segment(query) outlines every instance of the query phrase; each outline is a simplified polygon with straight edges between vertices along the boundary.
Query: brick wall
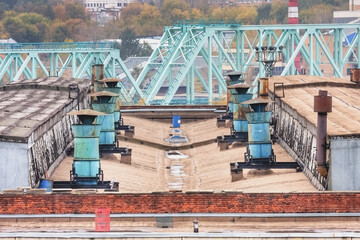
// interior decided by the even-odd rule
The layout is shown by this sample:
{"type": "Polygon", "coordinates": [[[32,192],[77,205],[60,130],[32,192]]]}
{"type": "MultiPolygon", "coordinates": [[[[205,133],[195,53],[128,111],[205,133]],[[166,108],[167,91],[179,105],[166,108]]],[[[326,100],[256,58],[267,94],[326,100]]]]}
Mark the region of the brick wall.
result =
{"type": "Polygon", "coordinates": [[[94,213],[94,208],[107,207],[111,209],[111,213],[297,213],[342,212],[360,212],[360,192],[343,193],[333,192],[327,192],[325,193],[261,193],[257,194],[245,193],[177,193],[145,194],[94,194],[90,195],[80,194],[70,194],[62,195],[58,194],[36,195],[16,195],[0,194],[0,214],[60,214],[73,213],[77,214],[94,213]]]}

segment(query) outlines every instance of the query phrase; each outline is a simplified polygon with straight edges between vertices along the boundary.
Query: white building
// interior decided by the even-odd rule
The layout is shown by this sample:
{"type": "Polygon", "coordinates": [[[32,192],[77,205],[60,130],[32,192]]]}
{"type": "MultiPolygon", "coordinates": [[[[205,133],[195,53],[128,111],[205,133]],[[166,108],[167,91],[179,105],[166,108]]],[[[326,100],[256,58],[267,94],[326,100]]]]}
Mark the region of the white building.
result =
{"type": "Polygon", "coordinates": [[[134,1],[132,0],[82,0],[82,2],[86,9],[91,12],[99,12],[109,10],[113,11],[115,10],[119,11],[123,8],[127,6],[134,1]]]}
{"type": "Polygon", "coordinates": [[[334,11],[333,16],[334,23],[356,23],[357,21],[360,17],[360,0],[349,0],[349,11],[334,11]]]}

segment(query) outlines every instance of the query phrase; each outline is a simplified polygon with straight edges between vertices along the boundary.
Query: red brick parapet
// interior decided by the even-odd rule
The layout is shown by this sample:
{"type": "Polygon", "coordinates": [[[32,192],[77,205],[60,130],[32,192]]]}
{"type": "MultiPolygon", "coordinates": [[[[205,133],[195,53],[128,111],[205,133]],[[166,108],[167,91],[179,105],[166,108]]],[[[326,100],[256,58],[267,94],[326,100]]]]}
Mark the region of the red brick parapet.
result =
{"type": "Polygon", "coordinates": [[[360,192],[350,192],[302,193],[227,193],[164,193],[142,194],[57,194],[35,195],[20,195],[0,194],[0,214],[83,214],[94,213],[96,208],[110,208],[112,214],[119,213],[335,213],[360,212],[360,192]]]}

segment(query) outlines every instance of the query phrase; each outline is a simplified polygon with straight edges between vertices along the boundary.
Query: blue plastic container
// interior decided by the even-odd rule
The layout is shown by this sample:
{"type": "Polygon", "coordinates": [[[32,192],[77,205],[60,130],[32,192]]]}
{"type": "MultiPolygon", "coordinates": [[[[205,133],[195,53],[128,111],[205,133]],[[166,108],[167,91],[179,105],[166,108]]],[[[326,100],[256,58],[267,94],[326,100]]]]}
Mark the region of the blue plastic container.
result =
{"type": "Polygon", "coordinates": [[[52,180],[44,179],[40,179],[39,189],[46,189],[46,192],[52,192],[53,185],[54,181],[52,180]]]}
{"type": "Polygon", "coordinates": [[[177,115],[174,115],[173,118],[172,122],[173,124],[173,128],[180,128],[181,122],[181,116],[177,115]]]}

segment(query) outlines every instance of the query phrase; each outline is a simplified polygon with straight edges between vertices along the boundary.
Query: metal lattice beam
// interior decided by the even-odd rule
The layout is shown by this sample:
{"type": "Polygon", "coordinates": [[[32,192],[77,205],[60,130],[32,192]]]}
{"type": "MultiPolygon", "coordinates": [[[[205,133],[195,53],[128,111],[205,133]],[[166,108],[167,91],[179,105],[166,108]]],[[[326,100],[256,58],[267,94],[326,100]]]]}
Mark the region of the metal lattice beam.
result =
{"type": "MultiPolygon", "coordinates": [[[[164,32],[159,45],[153,52],[137,80],[133,79],[129,71],[119,57],[119,51],[110,43],[66,43],[44,44],[0,44],[0,78],[7,76],[11,82],[23,78],[31,78],[41,76],[62,76],[66,71],[71,71],[72,76],[78,78],[91,76],[91,64],[105,64],[105,77],[115,77],[122,73],[126,75],[128,80],[122,85],[124,98],[129,102],[136,101],[143,99],[146,104],[171,104],[178,101],[189,104],[198,103],[200,94],[204,103],[210,103],[225,93],[226,87],[224,76],[224,71],[239,71],[244,72],[247,79],[256,81],[260,77],[265,76],[265,70],[261,63],[255,62],[256,47],[267,46],[284,47],[282,51],[284,61],[275,65],[280,72],[274,74],[283,75],[300,74],[295,66],[294,61],[298,53],[303,57],[302,66],[309,75],[331,75],[344,78],[345,69],[360,66],[360,39],[358,35],[360,31],[360,24],[286,25],[269,25],[247,26],[236,24],[187,24],[165,27],[164,32]],[[176,94],[181,85],[186,87],[186,96],[176,94]],[[195,88],[196,80],[202,86],[200,90],[195,88]],[[353,32],[355,36],[351,39],[347,36],[353,32]]],[[[255,93],[256,89],[250,90],[255,93]]]]}
{"type": "MultiPolygon", "coordinates": [[[[124,83],[132,87],[139,98],[143,98],[143,92],[135,83],[134,79],[119,56],[119,50],[115,48],[113,43],[103,43],[89,42],[87,43],[44,43],[38,44],[34,43],[30,44],[0,44],[0,79],[7,75],[10,82],[22,79],[27,79],[41,77],[57,76],[61,77],[66,73],[70,73],[73,78],[91,78],[91,68],[93,64],[105,64],[105,77],[117,77],[123,72],[126,76],[128,81],[124,83]]],[[[130,104],[134,103],[128,92],[129,88],[121,83],[122,89],[122,93],[124,100],[130,104]]]]}

